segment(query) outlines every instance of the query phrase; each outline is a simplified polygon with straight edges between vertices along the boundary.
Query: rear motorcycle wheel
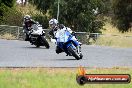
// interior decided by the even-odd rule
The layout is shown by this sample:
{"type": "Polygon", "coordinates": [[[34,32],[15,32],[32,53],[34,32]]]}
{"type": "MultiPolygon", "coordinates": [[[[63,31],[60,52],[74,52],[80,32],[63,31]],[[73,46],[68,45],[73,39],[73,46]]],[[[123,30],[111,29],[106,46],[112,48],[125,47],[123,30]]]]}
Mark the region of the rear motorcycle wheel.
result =
{"type": "Polygon", "coordinates": [[[70,46],[68,49],[68,50],[78,61],[80,58],[80,57],[74,49],[70,46]]]}
{"type": "Polygon", "coordinates": [[[48,50],[50,47],[48,42],[43,36],[42,39],[43,43],[48,50]]]}

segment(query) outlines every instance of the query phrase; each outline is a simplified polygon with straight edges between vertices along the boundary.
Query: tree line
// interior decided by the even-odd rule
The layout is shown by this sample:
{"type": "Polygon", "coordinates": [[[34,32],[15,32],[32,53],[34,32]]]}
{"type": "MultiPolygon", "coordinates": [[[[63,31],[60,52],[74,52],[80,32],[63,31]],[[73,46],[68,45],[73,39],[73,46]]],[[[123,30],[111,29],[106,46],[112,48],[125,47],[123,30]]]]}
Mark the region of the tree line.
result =
{"type": "MultiPolygon", "coordinates": [[[[30,4],[31,4],[37,7],[38,10],[43,13],[43,15],[39,15],[39,14],[33,17],[36,20],[40,21],[40,24],[41,22],[46,29],[48,26],[48,20],[52,18],[56,18],[57,16],[58,1],[59,1],[60,11],[59,18],[59,22],[64,24],[67,26],[71,27],[73,30],[78,31],[95,32],[100,32],[100,28],[101,30],[103,26],[105,21],[104,16],[110,16],[108,17],[112,18],[112,24],[119,28],[119,31],[124,32],[128,31],[131,28],[132,24],[132,0],[28,0],[30,4]]],[[[15,8],[16,0],[0,0],[0,24],[4,24],[2,23],[9,24],[13,24],[20,25],[20,22],[13,22],[6,21],[9,20],[5,18],[8,18],[9,14],[8,12],[13,12],[10,10],[15,8]]],[[[20,17],[22,16],[21,13],[18,13],[17,16],[20,17]]]]}

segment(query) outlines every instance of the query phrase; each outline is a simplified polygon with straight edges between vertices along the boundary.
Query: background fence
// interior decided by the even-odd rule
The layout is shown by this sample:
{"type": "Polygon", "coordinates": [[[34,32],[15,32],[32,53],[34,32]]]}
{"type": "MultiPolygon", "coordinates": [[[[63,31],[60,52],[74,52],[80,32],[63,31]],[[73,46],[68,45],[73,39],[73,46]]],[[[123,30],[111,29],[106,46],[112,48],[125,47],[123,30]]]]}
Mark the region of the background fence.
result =
{"type": "MultiPolygon", "coordinates": [[[[1,25],[0,26],[0,37],[2,38],[6,38],[6,36],[11,35],[9,37],[13,37],[15,39],[23,39],[23,35],[24,35],[22,28],[23,27],[15,26],[1,25]]],[[[13,38],[11,38],[11,39],[12,39],[13,38]]]]}
{"type": "MultiPolygon", "coordinates": [[[[0,25],[0,38],[12,39],[23,40],[24,40],[24,37],[23,28],[18,26],[14,26],[4,25],[0,25]]],[[[120,37],[119,35],[105,35],[100,33],[94,33],[80,32],[76,32],[77,37],[79,41],[85,44],[89,44],[90,43],[90,39],[94,40],[95,42],[97,39],[98,38],[101,36],[105,37],[106,36],[106,37],[115,36],[115,37],[119,36],[120,37]]],[[[46,34],[47,38],[49,38],[48,34],[49,30],[50,29],[45,29],[46,34]]],[[[132,38],[132,36],[120,36],[123,37],[132,38]]]]}

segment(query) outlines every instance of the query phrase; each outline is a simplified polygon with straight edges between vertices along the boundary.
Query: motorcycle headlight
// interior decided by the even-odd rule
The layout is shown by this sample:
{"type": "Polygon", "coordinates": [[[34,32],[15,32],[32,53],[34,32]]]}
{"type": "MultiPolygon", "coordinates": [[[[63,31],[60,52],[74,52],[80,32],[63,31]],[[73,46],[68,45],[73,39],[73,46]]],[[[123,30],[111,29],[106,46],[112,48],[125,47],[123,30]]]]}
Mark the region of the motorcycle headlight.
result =
{"type": "Polygon", "coordinates": [[[32,30],[29,32],[32,33],[34,31],[32,30]]]}
{"type": "Polygon", "coordinates": [[[31,30],[27,33],[31,34],[33,31],[34,30],[31,30]]]}
{"type": "Polygon", "coordinates": [[[46,32],[42,31],[43,34],[46,34],[44,33],[46,32]]]}
{"type": "Polygon", "coordinates": [[[25,33],[25,30],[23,30],[23,33],[25,33]]]}

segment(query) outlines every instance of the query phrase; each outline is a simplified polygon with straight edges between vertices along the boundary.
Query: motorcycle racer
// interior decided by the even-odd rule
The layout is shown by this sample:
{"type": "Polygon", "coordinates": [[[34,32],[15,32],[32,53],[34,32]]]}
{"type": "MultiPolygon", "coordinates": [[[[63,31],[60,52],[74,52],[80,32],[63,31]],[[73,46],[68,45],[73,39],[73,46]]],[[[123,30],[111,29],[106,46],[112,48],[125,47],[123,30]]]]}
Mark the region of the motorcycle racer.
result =
{"type": "Polygon", "coordinates": [[[25,41],[29,41],[29,34],[30,28],[33,24],[37,24],[37,21],[36,23],[33,19],[32,20],[30,15],[26,15],[24,16],[23,25],[23,30],[26,35],[25,37],[25,41]]]}
{"type": "MultiPolygon", "coordinates": [[[[63,24],[59,24],[57,20],[53,18],[49,21],[49,26],[50,26],[51,30],[49,33],[50,35],[52,35],[52,38],[56,39],[57,42],[57,46],[56,46],[56,52],[58,54],[64,51],[59,46],[60,45],[60,42],[65,42],[65,41],[60,41],[61,39],[59,40],[59,34],[61,32],[63,37],[64,36],[64,33],[63,32],[68,31],[70,34],[73,35],[73,40],[75,41],[73,43],[76,47],[78,47],[80,43],[77,41],[77,39],[75,38],[74,32],[69,27],[65,27],[63,24]],[[59,42],[58,41],[59,41],[59,42]]],[[[67,55],[66,56],[68,56],[70,54],[66,50],[65,51],[67,55]]]]}

